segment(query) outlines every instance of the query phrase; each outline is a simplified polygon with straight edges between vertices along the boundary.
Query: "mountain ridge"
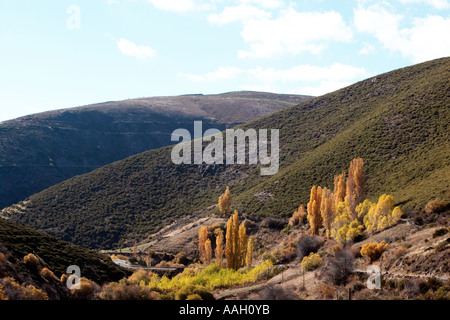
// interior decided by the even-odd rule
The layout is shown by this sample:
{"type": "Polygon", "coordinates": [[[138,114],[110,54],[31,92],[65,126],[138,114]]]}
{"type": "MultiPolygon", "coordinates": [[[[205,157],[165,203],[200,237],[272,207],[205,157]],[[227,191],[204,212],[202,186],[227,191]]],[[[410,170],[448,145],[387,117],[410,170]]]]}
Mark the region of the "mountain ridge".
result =
{"type": "Polygon", "coordinates": [[[280,170],[275,176],[261,177],[258,165],[173,165],[170,161],[170,147],[148,151],[111,164],[84,175],[75,177],[32,196],[25,201],[2,211],[2,215],[20,223],[45,231],[69,241],[93,248],[107,248],[134,243],[183,216],[191,214],[219,213],[215,206],[220,195],[229,184],[233,198],[233,208],[245,215],[289,217],[300,204],[308,202],[311,185],[319,185],[332,188],[334,175],[343,172],[354,157],[363,157],[367,179],[367,197],[374,202],[382,193],[392,193],[408,217],[419,214],[429,200],[439,197],[448,200],[450,187],[448,141],[450,58],[443,58],[382,74],[328,94],[240,125],[239,128],[276,128],[280,130],[280,170]]]}
{"type": "Polygon", "coordinates": [[[191,128],[194,120],[202,120],[205,128],[215,128],[224,129],[310,98],[308,96],[275,94],[249,91],[212,95],[187,95],[171,97],[155,97],[114,101],[78,107],[44,112],[11,120],[0,122],[0,208],[16,203],[37,192],[77,175],[85,173],[110,163],[144,151],[172,144],[169,134],[178,128],[191,128]]]}

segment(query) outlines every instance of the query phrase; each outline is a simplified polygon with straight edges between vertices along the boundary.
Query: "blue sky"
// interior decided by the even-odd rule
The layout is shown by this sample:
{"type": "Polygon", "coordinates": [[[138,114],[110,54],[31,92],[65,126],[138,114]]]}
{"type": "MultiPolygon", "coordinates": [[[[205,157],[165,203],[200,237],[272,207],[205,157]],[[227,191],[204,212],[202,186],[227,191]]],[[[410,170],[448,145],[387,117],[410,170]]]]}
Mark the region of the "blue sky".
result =
{"type": "Polygon", "coordinates": [[[402,0],[386,1],[364,0],[319,0],[313,1],[255,0],[36,0],[0,0],[0,122],[27,114],[106,101],[142,97],[176,95],[198,93],[211,94],[243,90],[252,90],[300,94],[319,95],[332,91],[377,74],[421,62],[450,55],[450,0],[402,0]]]}

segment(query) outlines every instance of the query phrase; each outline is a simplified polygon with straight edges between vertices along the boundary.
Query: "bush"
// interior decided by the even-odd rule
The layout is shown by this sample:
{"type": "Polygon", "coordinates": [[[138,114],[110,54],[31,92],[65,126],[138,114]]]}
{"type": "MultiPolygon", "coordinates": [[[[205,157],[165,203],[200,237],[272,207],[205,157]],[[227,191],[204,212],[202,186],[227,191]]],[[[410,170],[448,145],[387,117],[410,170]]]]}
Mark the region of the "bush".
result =
{"type": "Polygon", "coordinates": [[[298,296],[294,293],[294,290],[286,289],[279,285],[275,284],[270,284],[266,286],[265,286],[261,293],[260,300],[297,300],[298,296]]]}
{"type": "Polygon", "coordinates": [[[320,275],[324,278],[326,282],[332,283],[336,285],[342,285],[347,283],[348,279],[353,272],[353,266],[355,259],[354,255],[350,249],[346,248],[344,249],[338,250],[330,257],[326,259],[325,265],[322,269],[320,275]]]}
{"type": "Polygon", "coordinates": [[[159,294],[153,291],[147,287],[136,285],[129,285],[118,283],[113,283],[106,285],[102,288],[101,292],[98,293],[98,297],[103,300],[155,300],[159,299],[159,294]]]}
{"type": "Polygon", "coordinates": [[[73,288],[71,290],[72,295],[75,299],[82,300],[91,300],[95,299],[96,294],[100,289],[100,287],[94,282],[90,280],[83,277],[81,278],[80,279],[80,287],[79,289],[73,288]]]}
{"type": "Polygon", "coordinates": [[[406,253],[408,249],[405,247],[400,247],[396,249],[393,253],[394,260],[395,259],[397,259],[406,254],[406,253]]]}
{"type": "Polygon", "coordinates": [[[59,281],[59,280],[54,274],[51,270],[45,267],[41,270],[40,274],[42,277],[48,281],[59,281]]]}
{"type": "Polygon", "coordinates": [[[31,253],[25,256],[24,257],[24,262],[28,269],[35,272],[39,272],[40,268],[40,264],[39,259],[33,254],[31,253]]]}
{"type": "Polygon", "coordinates": [[[32,285],[25,286],[17,283],[14,279],[9,277],[4,278],[0,279],[0,284],[3,288],[3,293],[6,298],[10,300],[48,300],[48,297],[46,293],[39,289],[38,289],[32,285]]]}
{"type": "Polygon", "coordinates": [[[369,258],[369,262],[372,263],[380,258],[383,253],[388,249],[389,245],[385,243],[384,239],[381,243],[377,243],[375,242],[371,243],[367,243],[362,246],[361,251],[360,251],[362,256],[365,256],[369,258]]]}
{"type": "Polygon", "coordinates": [[[447,241],[444,241],[440,242],[437,246],[436,244],[435,250],[436,252],[440,252],[445,250],[447,247],[447,243],[448,245],[447,241]]]}
{"type": "Polygon", "coordinates": [[[432,237],[435,238],[442,236],[448,233],[448,230],[446,228],[443,228],[435,230],[435,232],[434,232],[432,237]]]}
{"type": "Polygon", "coordinates": [[[150,282],[154,276],[154,275],[151,271],[147,271],[143,269],[140,269],[136,271],[129,277],[128,278],[126,282],[129,284],[139,285],[142,281],[146,284],[150,282]]]}
{"type": "Polygon", "coordinates": [[[428,214],[437,214],[441,213],[450,209],[450,202],[444,201],[440,199],[436,199],[428,202],[425,208],[425,212],[428,214]]]}
{"type": "Polygon", "coordinates": [[[316,253],[320,248],[322,244],[322,243],[319,237],[317,236],[303,235],[299,240],[297,246],[297,254],[300,261],[305,257],[312,253],[316,253]]]}
{"type": "Polygon", "coordinates": [[[310,253],[310,255],[303,258],[301,265],[302,269],[306,271],[311,271],[316,269],[320,266],[322,262],[322,258],[317,254],[313,253],[310,253]]]}
{"type": "Polygon", "coordinates": [[[209,290],[204,287],[200,286],[189,285],[181,288],[175,293],[175,300],[187,300],[188,297],[194,295],[198,295],[201,299],[202,300],[215,300],[214,296],[212,294],[209,290]]]}

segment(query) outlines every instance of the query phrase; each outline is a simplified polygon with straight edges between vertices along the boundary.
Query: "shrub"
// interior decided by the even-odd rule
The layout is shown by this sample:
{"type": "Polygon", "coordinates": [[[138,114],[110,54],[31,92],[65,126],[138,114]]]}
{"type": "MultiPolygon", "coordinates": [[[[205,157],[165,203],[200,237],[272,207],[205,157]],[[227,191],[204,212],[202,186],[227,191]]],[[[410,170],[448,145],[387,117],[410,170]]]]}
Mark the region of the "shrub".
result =
{"type": "Polygon", "coordinates": [[[440,199],[436,199],[428,202],[425,208],[425,212],[428,214],[432,214],[434,213],[436,214],[441,213],[449,209],[450,207],[450,202],[444,201],[440,199]]]}
{"type": "Polygon", "coordinates": [[[40,264],[39,259],[33,254],[31,253],[25,256],[24,257],[24,262],[28,269],[29,269],[32,271],[38,272],[40,268],[40,264]]]}
{"type": "Polygon", "coordinates": [[[322,258],[317,254],[313,253],[310,253],[310,255],[303,258],[301,265],[302,269],[306,271],[311,271],[316,269],[320,266],[322,262],[322,258]]]}
{"type": "Polygon", "coordinates": [[[54,274],[51,270],[45,267],[41,270],[40,274],[42,277],[48,281],[59,281],[59,280],[54,274]]]}
{"type": "Polygon", "coordinates": [[[266,286],[265,286],[261,293],[260,300],[297,300],[298,296],[293,292],[295,291],[288,288],[283,288],[282,286],[275,284],[270,284],[266,286]]]}
{"type": "Polygon", "coordinates": [[[436,244],[435,250],[436,252],[440,252],[445,250],[447,247],[447,243],[448,245],[447,241],[444,241],[440,242],[437,246],[436,244]]]}
{"type": "Polygon", "coordinates": [[[72,295],[75,299],[82,300],[90,300],[94,299],[97,292],[99,291],[100,287],[94,282],[90,280],[83,277],[81,278],[80,279],[80,287],[79,289],[73,288],[71,290],[72,295]]]}
{"type": "Polygon", "coordinates": [[[317,236],[303,235],[299,240],[297,246],[297,254],[300,261],[305,257],[312,253],[316,253],[319,249],[321,247],[322,243],[319,237],[317,236]]]}
{"type": "Polygon", "coordinates": [[[448,230],[445,228],[440,228],[442,229],[437,229],[433,234],[433,238],[436,238],[444,235],[448,233],[448,230]]]}
{"type": "Polygon", "coordinates": [[[142,281],[147,284],[148,283],[150,282],[155,275],[150,271],[147,271],[143,269],[140,269],[136,271],[130,276],[129,276],[126,282],[129,284],[132,284],[139,285],[142,281]]]}
{"type": "Polygon", "coordinates": [[[361,251],[360,251],[362,256],[364,256],[368,257],[370,263],[371,263],[379,259],[384,252],[388,249],[389,245],[385,243],[384,239],[381,243],[377,243],[375,242],[371,243],[367,243],[362,246],[361,251]]]}
{"type": "Polygon", "coordinates": [[[194,295],[198,295],[201,299],[202,300],[215,300],[214,297],[210,291],[206,288],[202,286],[200,286],[188,285],[181,288],[175,293],[175,300],[187,300],[188,297],[194,295]]]}
{"type": "Polygon", "coordinates": [[[101,291],[97,294],[100,299],[105,300],[156,300],[160,297],[158,293],[153,291],[149,288],[144,286],[134,285],[128,285],[116,282],[104,286],[101,291]]]}
{"type": "Polygon", "coordinates": [[[405,247],[400,247],[396,249],[393,253],[394,260],[395,259],[397,259],[406,254],[406,253],[408,249],[405,247]]]}
{"type": "Polygon", "coordinates": [[[186,299],[187,300],[202,300],[201,296],[197,294],[191,294],[193,295],[189,295],[186,299]]]}
{"type": "Polygon", "coordinates": [[[4,296],[4,294],[3,287],[0,283],[0,301],[8,300],[9,299],[4,296]]]}
{"type": "Polygon", "coordinates": [[[7,299],[14,300],[48,300],[48,297],[46,293],[39,289],[38,289],[32,285],[25,286],[17,283],[14,279],[9,277],[4,278],[0,279],[0,284],[3,288],[4,295],[7,299]]]}
{"type": "Polygon", "coordinates": [[[325,300],[330,300],[334,298],[336,294],[336,289],[329,285],[323,284],[317,288],[318,299],[325,300]]]}
{"type": "Polygon", "coordinates": [[[5,256],[4,254],[0,252],[0,278],[6,276],[7,265],[7,261],[5,256]]]}
{"type": "Polygon", "coordinates": [[[334,251],[336,252],[332,256],[326,259],[325,265],[322,269],[320,275],[324,278],[326,282],[332,283],[336,285],[342,285],[347,283],[349,277],[353,272],[353,266],[355,259],[354,255],[350,249],[347,248],[343,249],[334,251]]]}

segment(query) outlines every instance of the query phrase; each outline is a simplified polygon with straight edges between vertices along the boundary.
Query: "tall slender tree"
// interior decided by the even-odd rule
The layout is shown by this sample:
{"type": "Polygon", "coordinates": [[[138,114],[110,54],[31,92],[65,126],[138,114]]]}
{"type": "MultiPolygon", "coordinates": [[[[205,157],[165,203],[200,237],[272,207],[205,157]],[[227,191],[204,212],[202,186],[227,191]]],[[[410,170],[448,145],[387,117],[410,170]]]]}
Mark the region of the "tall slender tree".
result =
{"type": "Polygon", "coordinates": [[[321,215],[323,223],[323,227],[324,226],[326,230],[326,234],[328,238],[330,237],[331,233],[332,224],[334,220],[335,216],[334,211],[334,199],[333,195],[330,190],[326,189],[328,188],[323,188],[322,190],[321,207],[321,215]]]}
{"type": "Polygon", "coordinates": [[[198,245],[199,255],[200,258],[203,263],[206,263],[206,243],[208,239],[208,230],[206,226],[200,228],[199,235],[198,245]]]}
{"type": "Polygon", "coordinates": [[[347,202],[350,208],[352,215],[353,220],[356,218],[355,211],[356,207],[359,203],[363,201],[364,194],[364,190],[365,178],[363,168],[363,158],[357,158],[352,160],[349,168],[346,186],[346,191],[345,202],[347,202]]]}
{"type": "Polygon", "coordinates": [[[222,230],[218,228],[215,230],[216,240],[216,247],[215,252],[216,264],[220,267],[224,266],[223,265],[224,251],[224,235],[222,230]]]}
{"type": "Polygon", "coordinates": [[[318,234],[318,230],[322,225],[322,217],[320,211],[321,205],[322,189],[319,185],[319,187],[313,186],[311,190],[310,196],[310,200],[307,205],[307,209],[308,213],[307,218],[310,224],[310,233],[314,235],[314,234],[318,234]]]}
{"type": "Polygon", "coordinates": [[[230,190],[228,185],[224,194],[223,194],[219,196],[218,205],[219,205],[219,209],[225,217],[227,215],[230,210],[231,202],[231,195],[230,190]]]}

